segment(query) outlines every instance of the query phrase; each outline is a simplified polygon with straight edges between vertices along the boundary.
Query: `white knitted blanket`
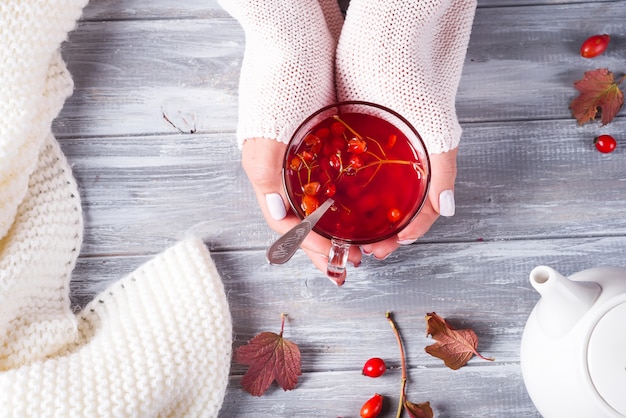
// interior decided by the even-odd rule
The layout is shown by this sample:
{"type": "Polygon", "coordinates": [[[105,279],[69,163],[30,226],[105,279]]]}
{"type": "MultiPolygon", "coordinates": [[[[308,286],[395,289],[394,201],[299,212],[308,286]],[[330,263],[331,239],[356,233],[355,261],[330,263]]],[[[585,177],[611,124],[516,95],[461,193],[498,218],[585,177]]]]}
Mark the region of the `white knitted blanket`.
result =
{"type": "Polygon", "coordinates": [[[69,282],[81,247],[83,223],[79,193],[70,168],[51,132],[51,123],[72,91],[73,85],[58,49],[80,16],[87,0],[0,0],[0,417],[187,417],[217,416],[222,403],[228,379],[232,338],[232,324],[222,282],[205,246],[200,240],[186,240],[167,250],[109,288],[75,316],[70,309],[69,282]]]}

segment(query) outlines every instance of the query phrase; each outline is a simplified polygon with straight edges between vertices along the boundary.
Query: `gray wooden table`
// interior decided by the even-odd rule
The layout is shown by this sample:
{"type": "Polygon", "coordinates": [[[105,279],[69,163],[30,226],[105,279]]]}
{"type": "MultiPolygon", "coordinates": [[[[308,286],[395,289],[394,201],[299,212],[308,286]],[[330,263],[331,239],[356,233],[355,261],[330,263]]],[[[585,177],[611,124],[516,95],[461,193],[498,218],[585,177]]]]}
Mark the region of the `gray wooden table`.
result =
{"type": "Polygon", "coordinates": [[[300,251],[289,264],[279,267],[266,264],[264,250],[276,235],[266,226],[240,163],[240,154],[235,144],[237,84],[244,44],[242,29],[212,0],[93,0],[63,50],[77,87],[53,127],[79,181],[86,223],[85,241],[72,284],[72,302],[80,307],[106,287],[191,231],[204,235],[228,292],[237,347],[260,331],[279,331],[281,313],[288,313],[285,336],[301,346],[304,371],[296,391],[285,392],[275,386],[260,398],[250,396],[239,387],[245,368],[233,363],[230,383],[221,415],[225,417],[357,416],[360,407],[375,391],[389,397],[384,415],[393,416],[399,390],[398,351],[384,312],[393,310],[405,339],[409,370],[408,397],[414,402],[430,401],[438,417],[530,417],[539,416],[525,390],[520,370],[519,346],[525,320],[538,298],[528,283],[528,272],[538,264],[551,265],[566,275],[598,265],[626,265],[626,118],[623,114],[605,128],[596,123],[578,127],[567,106],[576,93],[572,84],[587,70],[604,66],[618,73],[626,71],[626,1],[480,0],[457,101],[458,111],[464,130],[458,159],[457,216],[439,220],[423,239],[399,250],[383,262],[367,257],[361,267],[349,271],[349,281],[340,290],[321,275],[300,251]],[[433,341],[425,336],[424,314],[435,310],[457,327],[472,327],[479,336],[479,351],[496,359],[492,364],[475,358],[455,372],[423,351],[433,341]],[[577,48],[588,35],[607,32],[613,36],[610,52],[594,60],[580,59],[577,48]],[[377,380],[359,375],[363,362],[371,356],[382,356],[395,369],[377,380]],[[614,134],[620,142],[614,154],[602,155],[593,149],[592,137],[602,133],[614,134]],[[164,113],[178,129],[164,120],[164,113]]]}

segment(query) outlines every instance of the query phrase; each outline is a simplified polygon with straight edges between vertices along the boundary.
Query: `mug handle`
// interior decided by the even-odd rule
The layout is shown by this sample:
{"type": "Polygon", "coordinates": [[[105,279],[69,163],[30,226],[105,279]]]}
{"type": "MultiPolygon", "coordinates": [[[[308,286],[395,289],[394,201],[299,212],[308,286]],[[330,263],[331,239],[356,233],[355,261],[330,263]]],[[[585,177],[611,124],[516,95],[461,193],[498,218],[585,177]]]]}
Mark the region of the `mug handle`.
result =
{"type": "Polygon", "coordinates": [[[350,248],[351,245],[345,241],[335,239],[331,239],[331,249],[330,249],[327,267],[327,275],[337,286],[341,286],[344,284],[346,276],[346,266],[350,248]]]}

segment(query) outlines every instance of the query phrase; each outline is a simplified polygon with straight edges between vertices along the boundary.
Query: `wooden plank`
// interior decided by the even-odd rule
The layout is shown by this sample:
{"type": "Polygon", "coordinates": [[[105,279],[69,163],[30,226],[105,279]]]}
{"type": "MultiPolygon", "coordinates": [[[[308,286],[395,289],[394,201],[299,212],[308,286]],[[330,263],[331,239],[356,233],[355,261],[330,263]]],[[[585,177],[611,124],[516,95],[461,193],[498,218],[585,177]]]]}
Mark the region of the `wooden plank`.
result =
{"type": "Polygon", "coordinates": [[[478,0],[478,8],[492,7],[513,6],[527,6],[546,5],[565,4],[563,5],[581,3],[587,4],[598,3],[609,3],[614,2],[616,3],[622,0],[478,0]]]}
{"type": "MultiPolygon", "coordinates": [[[[246,176],[240,165],[240,153],[231,134],[202,135],[196,134],[147,137],[120,137],[89,140],[64,138],[61,143],[79,182],[87,221],[83,253],[91,255],[153,253],[174,242],[190,229],[210,237],[212,249],[265,248],[276,236],[265,224],[246,176]]],[[[578,128],[573,120],[466,124],[458,160],[459,170],[456,188],[457,214],[452,218],[439,220],[423,240],[429,242],[515,239],[531,237],[592,236],[610,236],[626,233],[626,190],[622,148],[609,155],[603,155],[592,149],[592,139],[599,131],[618,134],[626,129],[626,120],[621,119],[602,129],[593,124],[578,128]]]]}
{"type": "Polygon", "coordinates": [[[571,117],[568,105],[577,93],[573,86],[574,81],[581,79],[585,71],[604,66],[617,72],[623,65],[622,49],[618,45],[619,39],[626,35],[623,19],[626,14],[626,3],[587,3],[575,4],[484,8],[477,11],[460,87],[457,97],[457,109],[460,118],[465,121],[547,119],[571,117]],[[598,58],[591,60],[580,57],[578,48],[586,38],[597,33],[609,33],[617,40],[607,52],[598,58]]]}
{"type": "MultiPolygon", "coordinates": [[[[413,245],[402,249],[383,262],[368,258],[360,268],[351,270],[345,287],[338,289],[310,266],[308,260],[299,252],[289,264],[279,267],[267,265],[262,251],[214,252],[213,258],[225,284],[234,324],[235,346],[239,346],[260,331],[278,331],[281,312],[289,314],[284,336],[299,344],[302,352],[304,375],[297,390],[287,393],[273,389],[266,397],[254,398],[240,391],[238,383],[246,368],[233,362],[231,386],[224,405],[223,416],[239,416],[253,410],[259,416],[310,416],[313,407],[319,406],[321,415],[346,414],[375,391],[391,396],[397,395],[399,357],[392,332],[384,316],[386,311],[392,311],[403,335],[412,382],[409,393],[414,401],[432,400],[439,416],[460,416],[463,412],[477,416],[508,416],[505,412],[523,416],[534,416],[534,410],[524,391],[519,366],[519,345],[525,321],[538,298],[528,282],[528,272],[538,264],[550,265],[567,275],[580,270],[600,265],[624,265],[623,256],[626,244],[620,236],[596,239],[565,239],[413,245]],[[424,313],[434,311],[448,318],[456,328],[472,327],[479,337],[479,351],[497,359],[492,363],[474,358],[460,372],[452,372],[422,350],[433,341],[425,336],[424,313]],[[359,374],[363,361],[372,356],[383,356],[394,370],[381,380],[363,379],[359,374]]],[[[81,257],[72,284],[74,304],[82,304],[144,261],[148,257],[81,257]]]]}
{"type": "Polygon", "coordinates": [[[219,6],[216,0],[186,0],[184,3],[176,0],[161,0],[148,2],[140,0],[91,0],[84,10],[82,18],[83,21],[92,20],[146,20],[169,19],[204,19],[218,17],[224,17],[229,15],[219,6]]]}
{"type": "MultiPolygon", "coordinates": [[[[212,18],[218,16],[222,17],[226,15],[216,0],[187,0],[183,3],[176,0],[163,0],[147,2],[142,0],[93,0],[85,7],[82,20],[135,20],[158,19],[171,19],[175,18],[196,19],[212,18]]],[[[620,0],[478,0],[478,7],[494,7],[510,5],[514,6],[548,4],[561,4],[584,3],[619,1],[620,0]]],[[[344,10],[349,6],[349,0],[338,0],[340,7],[344,10]]]]}
{"type": "MultiPolygon", "coordinates": [[[[229,390],[220,413],[220,417],[311,417],[315,416],[334,417],[357,417],[363,403],[376,392],[385,396],[381,417],[395,417],[398,399],[400,376],[399,370],[376,379],[367,378],[354,371],[332,371],[324,373],[305,373],[301,378],[301,385],[293,391],[284,392],[279,388],[271,388],[262,398],[256,398],[238,389],[240,378],[231,378],[229,390]]],[[[410,370],[407,398],[414,403],[429,401],[437,418],[462,417],[483,417],[487,418],[518,417],[531,418],[540,416],[530,401],[525,391],[518,365],[503,365],[495,367],[470,369],[455,371],[439,369],[419,368],[410,370]]]]}
{"type": "MultiPolygon", "coordinates": [[[[442,362],[426,354],[422,349],[433,341],[425,336],[424,314],[434,311],[449,319],[456,328],[473,328],[479,337],[479,349],[483,354],[496,358],[496,364],[519,362],[519,347],[523,326],[539,296],[530,286],[527,274],[539,264],[549,265],[566,275],[600,265],[626,266],[623,259],[626,243],[622,237],[591,238],[426,244],[417,244],[402,248],[383,261],[367,257],[359,268],[349,268],[348,281],[339,289],[313,267],[300,250],[291,262],[282,266],[270,266],[261,250],[213,252],[212,256],[222,277],[231,308],[237,345],[242,344],[260,331],[279,331],[281,313],[289,314],[284,336],[301,344],[304,370],[315,372],[334,370],[359,370],[366,359],[375,354],[389,359],[392,364],[399,365],[396,346],[384,312],[393,311],[402,332],[412,367],[440,367],[442,362]]],[[[79,261],[71,287],[73,304],[82,306],[110,284],[128,274],[150,256],[82,257],[79,261]]],[[[475,358],[469,364],[486,368],[490,364],[475,358]]],[[[233,364],[233,374],[241,374],[244,368],[233,364]]]]}
{"type": "Polygon", "coordinates": [[[237,22],[230,18],[192,20],[158,20],[83,22],[70,34],[69,41],[63,45],[63,53],[75,82],[75,94],[67,100],[64,108],[53,127],[57,135],[74,137],[166,133],[179,132],[162,117],[164,113],[178,128],[186,131],[221,132],[234,130],[236,118],[237,88],[243,45],[243,34],[237,22]]]}
{"type": "MultiPolygon", "coordinates": [[[[62,49],[76,83],[76,92],[68,101],[54,127],[59,136],[139,135],[176,132],[162,117],[163,111],[185,130],[193,128],[206,133],[234,131],[237,117],[237,86],[244,41],[241,29],[234,19],[220,15],[201,19],[93,21],[82,22],[62,49]]],[[[590,33],[609,32],[617,39],[626,36],[623,18],[626,14],[626,2],[600,3],[515,7],[487,7],[478,10],[457,101],[459,116],[463,122],[476,121],[570,118],[568,104],[576,93],[572,84],[588,69],[603,66],[619,71],[624,59],[619,48],[612,49],[596,60],[584,60],[577,55],[580,44],[590,33]]]]}
{"type": "MultiPolygon", "coordinates": [[[[221,7],[216,0],[187,0],[183,3],[176,0],[163,0],[147,2],[140,0],[93,0],[85,7],[83,15],[81,20],[86,21],[93,20],[149,20],[164,19],[203,19],[229,16],[221,7]]],[[[337,0],[343,11],[347,8],[350,0],[337,0]]]]}

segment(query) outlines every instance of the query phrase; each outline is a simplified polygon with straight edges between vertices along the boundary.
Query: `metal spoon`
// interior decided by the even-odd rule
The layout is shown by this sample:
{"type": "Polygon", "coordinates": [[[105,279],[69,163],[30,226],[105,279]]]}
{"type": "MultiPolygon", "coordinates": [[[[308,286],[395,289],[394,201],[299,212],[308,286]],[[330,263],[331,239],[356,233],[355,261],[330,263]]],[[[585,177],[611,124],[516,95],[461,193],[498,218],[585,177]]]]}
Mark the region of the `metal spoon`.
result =
{"type": "Polygon", "coordinates": [[[332,205],[335,202],[329,198],[311,214],[303,219],[302,221],[280,237],[268,248],[266,255],[267,259],[270,264],[281,264],[285,263],[292,257],[313,227],[332,205]]]}

